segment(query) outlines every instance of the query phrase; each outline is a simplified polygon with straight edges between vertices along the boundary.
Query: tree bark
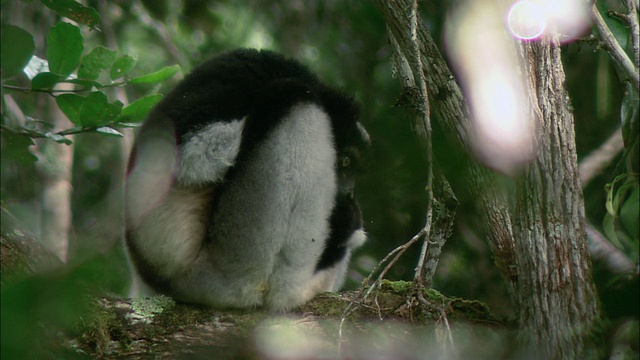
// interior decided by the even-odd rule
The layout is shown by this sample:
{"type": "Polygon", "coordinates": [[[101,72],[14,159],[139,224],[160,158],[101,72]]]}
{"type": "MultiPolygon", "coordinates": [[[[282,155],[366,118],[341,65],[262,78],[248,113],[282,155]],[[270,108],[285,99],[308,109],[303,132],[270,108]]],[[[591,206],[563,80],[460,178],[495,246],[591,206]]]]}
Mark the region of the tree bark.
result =
{"type": "Polygon", "coordinates": [[[584,206],[578,171],[573,118],[567,93],[564,87],[565,75],[562,66],[558,38],[545,38],[539,41],[520,44],[525,71],[533,121],[536,121],[538,153],[537,158],[527,166],[518,182],[514,230],[516,242],[516,256],[519,286],[518,298],[520,331],[532,349],[539,351],[542,358],[567,359],[584,358],[586,349],[585,342],[599,313],[595,288],[591,275],[591,263],[584,225],[584,206]]]}

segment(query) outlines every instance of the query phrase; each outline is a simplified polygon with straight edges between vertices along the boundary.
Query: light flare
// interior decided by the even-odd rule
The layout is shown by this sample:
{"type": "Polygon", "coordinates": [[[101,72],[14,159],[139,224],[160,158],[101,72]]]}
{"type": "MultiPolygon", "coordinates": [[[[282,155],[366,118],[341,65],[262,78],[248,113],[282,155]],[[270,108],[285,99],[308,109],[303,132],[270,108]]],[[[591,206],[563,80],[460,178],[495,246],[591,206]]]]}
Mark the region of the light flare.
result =
{"type": "Polygon", "coordinates": [[[561,41],[564,42],[572,41],[588,28],[590,24],[589,9],[589,2],[582,0],[523,0],[514,2],[508,11],[506,17],[507,26],[511,34],[515,37],[522,40],[533,40],[538,38],[544,34],[551,35],[559,35],[561,41]]]}
{"type": "Polygon", "coordinates": [[[507,21],[508,27],[513,36],[520,39],[527,40],[535,39],[543,34],[547,26],[547,17],[543,8],[535,2],[529,1],[519,1],[512,6],[507,15],[507,21]]]}
{"type": "Polygon", "coordinates": [[[460,83],[468,99],[472,124],[472,134],[471,143],[478,156],[489,166],[506,173],[512,173],[534,156],[534,123],[530,117],[529,104],[524,89],[522,76],[513,39],[506,30],[503,20],[504,9],[498,7],[487,1],[470,1],[465,8],[452,16],[447,23],[446,34],[447,51],[458,75],[460,83]]]}

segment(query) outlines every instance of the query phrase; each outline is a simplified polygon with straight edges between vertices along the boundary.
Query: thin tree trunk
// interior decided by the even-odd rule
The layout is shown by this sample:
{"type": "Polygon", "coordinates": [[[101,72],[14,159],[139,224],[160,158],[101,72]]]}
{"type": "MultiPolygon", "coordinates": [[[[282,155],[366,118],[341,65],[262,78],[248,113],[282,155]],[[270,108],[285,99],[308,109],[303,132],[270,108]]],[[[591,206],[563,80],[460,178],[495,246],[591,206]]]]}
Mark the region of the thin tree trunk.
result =
{"type": "Polygon", "coordinates": [[[539,131],[537,135],[538,157],[528,165],[518,182],[514,228],[519,289],[518,296],[520,329],[531,348],[539,351],[542,358],[566,359],[584,358],[587,348],[585,342],[599,313],[595,288],[591,275],[591,264],[584,225],[584,206],[578,171],[574,129],[574,121],[564,84],[565,76],[561,63],[558,39],[543,39],[538,42],[523,43],[521,47],[532,113],[539,131]]]}
{"type": "MultiPolygon", "coordinates": [[[[69,243],[72,226],[71,203],[72,181],[73,145],[67,145],[56,143],[48,139],[42,139],[39,143],[38,151],[39,155],[38,167],[43,186],[42,195],[42,211],[40,228],[41,228],[40,238],[46,248],[54,254],[63,262],[67,262],[69,254],[69,243]]],[[[58,130],[68,127],[68,121],[52,99],[46,98],[47,105],[43,107],[50,110],[42,118],[52,119],[58,130]]]]}

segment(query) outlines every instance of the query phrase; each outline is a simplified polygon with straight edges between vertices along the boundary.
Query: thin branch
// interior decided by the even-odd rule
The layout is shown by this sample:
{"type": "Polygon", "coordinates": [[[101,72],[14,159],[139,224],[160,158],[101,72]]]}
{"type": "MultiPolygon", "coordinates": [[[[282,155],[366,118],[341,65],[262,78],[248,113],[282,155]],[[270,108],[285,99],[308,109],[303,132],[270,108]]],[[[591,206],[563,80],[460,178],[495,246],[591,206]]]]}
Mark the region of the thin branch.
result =
{"type": "Polygon", "coordinates": [[[638,16],[638,0],[626,0],[624,1],[626,8],[627,6],[628,14],[626,16],[629,27],[630,25],[631,38],[632,46],[634,54],[634,61],[636,68],[640,67],[640,28],[638,16]]]}
{"type": "Polygon", "coordinates": [[[404,88],[417,95],[415,99],[411,98],[408,105],[418,112],[412,126],[416,132],[421,143],[427,164],[426,186],[427,198],[427,212],[424,226],[421,232],[424,232],[424,241],[414,274],[414,282],[417,288],[417,293],[422,303],[424,299],[422,292],[424,287],[425,277],[424,267],[426,262],[433,217],[433,161],[431,139],[430,107],[428,100],[428,93],[418,35],[418,24],[417,1],[412,0],[409,16],[409,36],[411,40],[411,51],[406,53],[399,44],[394,34],[388,28],[388,35],[394,50],[394,57],[396,61],[396,66],[403,84],[404,88]],[[411,89],[418,89],[412,92],[411,89]]]}
{"type": "Polygon", "coordinates": [[[450,185],[442,173],[438,172],[435,174],[434,187],[434,203],[433,207],[434,211],[433,229],[430,235],[429,242],[429,246],[423,271],[424,283],[424,287],[432,287],[433,281],[439,261],[443,246],[451,235],[455,217],[458,201],[450,185]]]}
{"type": "MultiPolygon", "coordinates": [[[[374,291],[378,291],[380,287],[381,281],[389,270],[395,265],[399,259],[408,249],[425,235],[425,229],[423,228],[409,241],[397,247],[387,254],[371,271],[367,277],[363,280],[361,289],[358,292],[358,296],[351,300],[341,315],[338,330],[338,358],[341,358],[341,348],[343,336],[343,326],[346,318],[354,312],[359,306],[363,306],[366,301],[374,291]],[[388,262],[388,263],[376,278],[376,280],[372,282],[371,281],[374,276],[383,265],[388,262]],[[368,287],[365,293],[365,289],[368,285],[368,287]],[[394,258],[390,261],[389,261],[392,257],[394,258]]],[[[379,312],[379,317],[382,317],[379,312]]],[[[377,305],[377,299],[375,301],[377,305]]]]}
{"type": "Polygon", "coordinates": [[[410,247],[425,236],[426,232],[425,228],[423,228],[407,242],[397,247],[384,257],[374,268],[369,275],[363,282],[363,284],[372,284],[362,298],[363,301],[367,299],[375,288],[379,288],[380,283],[387,273],[410,247]],[[370,282],[374,275],[383,264],[388,263],[380,273],[373,283],[370,282]],[[389,260],[392,256],[393,260],[389,260]]]}
{"type": "MultiPolygon", "coordinates": [[[[52,95],[58,93],[81,93],[91,91],[93,87],[85,87],[78,89],[35,89],[27,87],[22,87],[11,85],[6,84],[2,84],[2,87],[10,90],[19,91],[26,94],[35,93],[46,93],[52,95]]],[[[116,82],[118,83],[106,84],[101,84],[99,89],[115,87],[118,87],[126,85],[126,82],[116,82]]],[[[78,85],[72,82],[61,81],[56,84],[69,84],[78,85]]]]}
{"type": "MultiPolygon", "coordinates": [[[[623,79],[630,81],[636,88],[640,88],[640,78],[637,67],[627,55],[615,38],[602,17],[595,4],[592,7],[592,15],[598,31],[599,42],[615,61],[622,73],[623,79]]],[[[637,35],[637,21],[636,23],[636,33],[637,35]]],[[[632,34],[632,37],[636,35],[632,34]]]]}
{"type": "Polygon", "coordinates": [[[42,132],[25,128],[16,129],[0,123],[0,128],[4,130],[9,131],[15,134],[32,138],[48,138],[53,139],[56,137],[65,137],[69,135],[73,135],[82,133],[91,132],[101,128],[128,127],[136,127],[131,125],[121,123],[117,121],[101,125],[91,126],[80,126],[58,131],[54,133],[52,132],[42,132]]]}
{"type": "Polygon", "coordinates": [[[425,229],[423,228],[407,242],[397,247],[387,254],[371,271],[367,277],[363,280],[361,288],[359,292],[361,296],[355,297],[343,312],[341,319],[341,325],[345,318],[356,310],[353,307],[356,303],[361,304],[365,302],[373,292],[375,290],[379,289],[381,281],[389,270],[394,266],[402,255],[413,245],[425,235],[425,229]],[[371,281],[380,268],[387,262],[388,263],[372,283],[371,281]],[[368,286],[366,293],[363,289],[368,286]]]}
{"type": "Polygon", "coordinates": [[[634,262],[627,257],[624,253],[614,246],[599,232],[589,223],[585,223],[585,228],[589,242],[589,250],[595,260],[602,260],[610,270],[619,274],[633,274],[636,267],[635,267],[634,262]]]}
{"type": "Polygon", "coordinates": [[[601,146],[592,152],[579,163],[579,173],[583,190],[594,177],[601,173],[622,150],[624,147],[621,129],[619,127],[601,146]]]}
{"type": "Polygon", "coordinates": [[[422,303],[426,303],[423,292],[425,277],[425,266],[428,246],[431,233],[431,228],[433,216],[433,163],[431,133],[432,133],[430,118],[430,107],[428,99],[428,93],[422,60],[422,56],[418,39],[417,31],[418,15],[417,11],[418,7],[417,0],[413,0],[411,8],[410,18],[410,31],[413,48],[413,58],[414,62],[413,70],[417,75],[416,80],[421,100],[422,124],[424,127],[424,132],[422,136],[423,145],[427,164],[427,177],[426,181],[427,203],[427,211],[424,229],[425,236],[417,266],[414,275],[414,282],[417,286],[417,294],[418,298],[422,303]]]}

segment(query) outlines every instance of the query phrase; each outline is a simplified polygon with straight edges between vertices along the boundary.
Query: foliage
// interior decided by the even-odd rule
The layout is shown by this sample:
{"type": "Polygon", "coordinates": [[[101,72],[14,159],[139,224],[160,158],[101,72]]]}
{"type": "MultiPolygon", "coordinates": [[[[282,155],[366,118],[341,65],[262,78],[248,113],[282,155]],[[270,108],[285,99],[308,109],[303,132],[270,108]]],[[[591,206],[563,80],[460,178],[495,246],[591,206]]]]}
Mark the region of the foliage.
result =
{"type": "MultiPolygon", "coordinates": [[[[155,72],[134,77],[129,77],[136,64],[136,58],[128,54],[118,55],[117,51],[98,45],[85,54],[85,40],[79,27],[67,22],[60,21],[51,27],[46,37],[46,59],[41,59],[34,55],[37,50],[34,44],[34,36],[27,31],[15,25],[3,25],[2,34],[2,89],[9,93],[17,91],[29,94],[46,93],[54,96],[60,109],[75,126],[65,130],[54,132],[49,130],[53,127],[49,121],[30,118],[23,124],[8,125],[3,116],[3,136],[10,137],[15,134],[33,138],[47,138],[61,143],[72,144],[67,135],[80,133],[93,132],[114,136],[124,136],[115,128],[136,126],[163,96],[155,93],[147,94],[125,107],[120,100],[110,101],[105,91],[107,88],[124,86],[135,84],[151,84],[160,83],[174,76],[180,69],[179,65],[168,66],[155,72]],[[26,86],[14,86],[23,71],[27,74],[29,82],[26,86]]],[[[71,0],[59,1],[51,1],[43,0],[42,3],[61,15],[94,28],[100,23],[100,15],[94,10],[71,0]]],[[[12,146],[13,151],[17,151],[16,146],[12,146]]]]}
{"type": "MultiPolygon", "coordinates": [[[[626,81],[624,94],[621,101],[619,118],[621,126],[624,149],[623,153],[612,175],[613,180],[605,184],[606,200],[605,204],[606,212],[603,219],[603,230],[608,240],[634,262],[640,261],[638,254],[640,250],[639,214],[640,202],[639,183],[640,141],[639,134],[640,108],[639,91],[630,82],[626,81]]],[[[603,2],[596,2],[598,9],[602,14],[607,14],[603,18],[618,43],[629,58],[634,59],[634,45],[632,29],[629,25],[630,18],[620,13],[625,11],[618,6],[603,2]]],[[[616,67],[619,78],[623,81],[627,79],[622,70],[616,67]]],[[[639,64],[634,64],[637,73],[639,64]]]]}
{"type": "Polygon", "coordinates": [[[623,173],[615,178],[613,182],[606,185],[607,197],[606,203],[607,213],[604,218],[603,223],[604,232],[611,243],[621,250],[629,257],[633,259],[640,249],[638,248],[639,230],[638,226],[639,210],[639,199],[638,174],[623,173]]]}
{"type": "MultiPolygon", "coordinates": [[[[87,253],[114,251],[120,224],[110,220],[121,215],[114,195],[121,185],[123,156],[118,138],[125,128],[140,123],[173,83],[177,64],[186,71],[209,55],[234,47],[267,47],[301,59],[330,84],[342,87],[362,104],[362,121],[372,136],[375,160],[357,188],[370,241],[354,255],[353,269],[349,275],[351,288],[389,250],[406,241],[424,225],[424,156],[420,152],[405,112],[394,104],[400,92],[398,82],[391,77],[390,49],[384,24],[376,9],[368,2],[331,0],[318,2],[271,2],[259,0],[145,1],[82,2],[88,7],[71,0],[6,1],[2,5],[14,3],[38,9],[30,13],[3,11],[1,46],[3,106],[2,115],[2,140],[3,204],[11,200],[18,216],[37,226],[42,186],[33,163],[42,155],[33,150],[36,143],[71,143],[68,135],[82,133],[74,139],[73,190],[74,261],[94,261],[87,253]],[[41,105],[41,98],[56,97],[55,106],[61,109],[73,124],[64,130],[55,131],[50,118],[33,115],[41,105]],[[21,122],[6,101],[10,96],[26,116],[21,122]],[[114,90],[123,90],[132,101],[126,107],[114,95],[114,90]],[[50,21],[57,16],[75,21],[78,25],[50,21]],[[105,34],[112,31],[117,45],[108,45],[105,34]],[[52,44],[44,41],[48,34],[59,41],[52,44]],[[67,50],[71,56],[58,56],[67,50]]],[[[638,205],[637,178],[631,175],[638,172],[637,93],[616,81],[616,70],[606,55],[597,57],[597,47],[591,40],[563,46],[567,82],[576,120],[577,150],[581,159],[598,147],[622,122],[626,153],[617,168],[610,167],[584,190],[587,222],[598,225],[606,216],[614,224],[602,227],[614,245],[617,241],[628,255],[633,255],[633,204],[638,205]]],[[[433,140],[434,154],[460,201],[453,238],[445,247],[434,285],[441,293],[481,300],[500,316],[513,315],[480,228],[473,198],[469,193],[460,170],[471,155],[449,143],[436,124],[433,140]]],[[[51,287],[36,286],[27,303],[22,296],[7,304],[14,313],[47,312],[50,293],[63,294],[77,286],[64,283],[51,287]]],[[[112,276],[89,279],[124,295],[126,271],[125,257],[121,254],[98,265],[112,276]]],[[[442,0],[419,3],[424,18],[435,39],[441,39],[442,27],[451,4],[442,0]]],[[[409,252],[389,273],[392,279],[409,279],[418,254],[409,252]]],[[[637,315],[637,302],[626,293],[610,301],[622,316],[637,315]]],[[[629,50],[629,29],[613,17],[604,16],[618,40],[629,50]]],[[[604,274],[598,286],[608,294],[611,274],[604,274]]],[[[504,180],[505,189],[512,186],[510,178],[504,180]]],[[[634,252],[637,257],[637,229],[634,252]]],[[[603,15],[612,9],[602,7],[603,15]]]]}

